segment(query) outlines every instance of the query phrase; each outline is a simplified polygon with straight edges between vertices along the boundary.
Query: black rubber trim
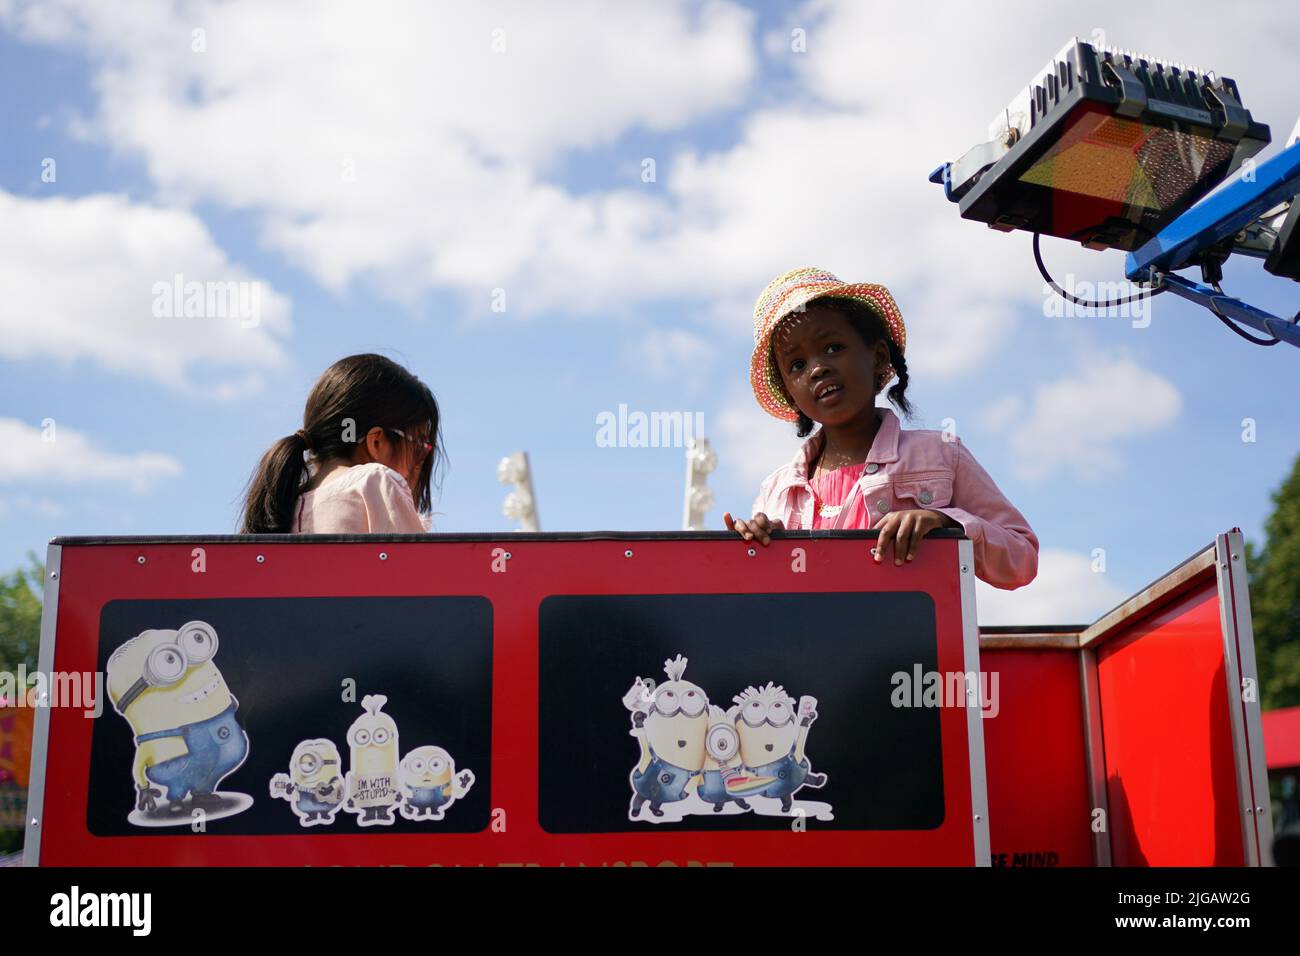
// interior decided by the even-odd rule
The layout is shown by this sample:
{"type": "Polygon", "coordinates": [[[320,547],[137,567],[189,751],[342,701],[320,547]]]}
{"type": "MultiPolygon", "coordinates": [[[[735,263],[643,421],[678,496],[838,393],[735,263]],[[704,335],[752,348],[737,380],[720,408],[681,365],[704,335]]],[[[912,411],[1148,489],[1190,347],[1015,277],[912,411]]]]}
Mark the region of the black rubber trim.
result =
{"type": "MultiPolygon", "coordinates": [[[[49,544],[59,546],[143,545],[217,543],[268,544],[378,543],[382,542],[405,543],[432,542],[465,543],[469,542],[588,541],[602,540],[619,541],[678,540],[682,541],[725,540],[743,541],[735,533],[726,531],[656,532],[575,531],[571,532],[505,532],[492,534],[472,533],[309,535],[301,534],[227,535],[80,536],[63,536],[52,538],[49,544]]],[[[815,531],[779,531],[771,533],[774,540],[844,539],[876,539],[880,533],[876,530],[819,530],[815,531]]],[[[929,538],[966,538],[961,529],[941,528],[930,532],[929,538]]]]}

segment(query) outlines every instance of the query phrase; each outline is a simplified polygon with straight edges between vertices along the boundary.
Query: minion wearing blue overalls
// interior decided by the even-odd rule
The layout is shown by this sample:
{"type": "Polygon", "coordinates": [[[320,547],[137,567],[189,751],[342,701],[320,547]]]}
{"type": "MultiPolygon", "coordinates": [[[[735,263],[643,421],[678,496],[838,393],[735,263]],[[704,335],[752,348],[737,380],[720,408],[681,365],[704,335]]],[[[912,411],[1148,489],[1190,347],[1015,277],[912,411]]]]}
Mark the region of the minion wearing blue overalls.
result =
{"type": "Polygon", "coordinates": [[[664,816],[662,805],[683,800],[698,787],[705,758],[705,740],[709,726],[708,701],[703,689],[681,679],[688,660],[679,656],[664,663],[668,681],[656,688],[653,682],[638,679],[624,697],[625,706],[632,711],[632,736],[637,737],[641,750],[640,760],[629,775],[633,793],[629,818],[636,819],[647,802],[654,817],[664,816]]]}
{"type": "Polygon", "coordinates": [[[164,797],[169,811],[178,812],[187,797],[194,805],[220,800],[215,791],[221,780],[241,765],[249,752],[248,738],[235,716],[238,704],[213,660],[218,646],[216,631],[206,622],[193,621],[176,630],[147,630],[124,644],[111,654],[107,668],[109,694],[115,708],[132,725],[136,748],[133,771],[137,792],[136,810],[153,813],[159,797],[164,797]]]}
{"type": "Polygon", "coordinates": [[[446,807],[467,794],[475,779],[473,772],[467,769],[457,771],[453,758],[444,748],[432,746],[423,746],[414,749],[403,758],[398,771],[402,800],[399,811],[405,819],[443,819],[446,807]]]}
{"type": "Polygon", "coordinates": [[[290,774],[278,773],[271,779],[270,790],[271,796],[289,801],[302,826],[306,827],[332,824],[342,806],[345,785],[341,773],[341,757],[336,745],[328,739],[319,738],[301,741],[295,748],[290,761],[290,774]]]}
{"type": "Polygon", "coordinates": [[[769,682],[764,688],[750,687],[733,699],[740,709],[735,721],[743,762],[756,777],[770,777],[773,781],[755,795],[780,799],[782,812],[789,813],[793,804],[792,794],[803,786],[819,788],[826,784],[826,774],[813,773],[804,751],[811,723],[817,718],[815,698],[805,697],[800,700],[798,716],[795,711],[795,702],[782,688],[769,682]]]}
{"type": "Polygon", "coordinates": [[[165,790],[168,802],[172,804],[188,797],[197,802],[214,794],[218,783],[242,763],[248,752],[247,736],[235,717],[238,702],[232,697],[231,705],[215,717],[180,727],[143,734],[136,737],[137,746],[147,742],[171,737],[180,739],[187,750],[186,755],[163,762],[146,770],[146,776],[150,782],[165,790]]]}

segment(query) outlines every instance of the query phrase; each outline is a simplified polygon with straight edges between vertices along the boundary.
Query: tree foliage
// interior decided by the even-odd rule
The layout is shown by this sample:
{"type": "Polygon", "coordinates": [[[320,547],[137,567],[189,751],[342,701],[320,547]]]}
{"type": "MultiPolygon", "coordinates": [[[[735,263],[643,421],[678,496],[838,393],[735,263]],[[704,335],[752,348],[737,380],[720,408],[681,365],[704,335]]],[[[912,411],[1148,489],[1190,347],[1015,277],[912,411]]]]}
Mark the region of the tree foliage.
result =
{"type": "Polygon", "coordinates": [[[1247,545],[1250,599],[1261,693],[1261,706],[1267,710],[1300,704],[1300,457],[1297,457],[1290,474],[1272,497],[1275,507],[1265,526],[1266,540],[1262,548],[1256,548],[1252,542],[1247,545]]]}
{"type": "Polygon", "coordinates": [[[14,673],[22,663],[29,672],[36,670],[39,641],[44,568],[33,553],[28,555],[29,566],[0,577],[0,670],[14,673]]]}

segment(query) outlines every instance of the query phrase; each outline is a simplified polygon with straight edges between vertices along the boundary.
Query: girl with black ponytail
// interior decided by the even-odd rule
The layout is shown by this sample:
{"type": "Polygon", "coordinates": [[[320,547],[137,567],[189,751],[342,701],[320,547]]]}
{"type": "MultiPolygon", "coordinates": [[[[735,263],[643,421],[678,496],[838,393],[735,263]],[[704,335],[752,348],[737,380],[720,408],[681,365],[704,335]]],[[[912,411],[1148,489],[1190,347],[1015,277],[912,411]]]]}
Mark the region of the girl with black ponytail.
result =
{"type": "Polygon", "coordinates": [[[975,575],[998,588],[1013,589],[1029,583],[1036,576],[1038,540],[1021,513],[1009,502],[955,433],[902,428],[893,410],[876,405],[882,392],[906,418],[913,412],[907,396],[906,329],[895,301],[884,286],[868,283],[846,284],[824,269],[802,268],[780,275],[764,290],[755,306],[755,347],[750,360],[750,382],[759,403],[770,415],[797,424],[797,436],[808,439],[793,460],[763,481],[749,520],[724,513],[725,528],[768,546],[773,531],[785,529],[878,529],[875,561],[891,553],[897,566],[912,560],[924,535],[939,527],[961,528],[974,545],[975,575]]]}
{"type": "Polygon", "coordinates": [[[419,533],[428,530],[431,475],[444,456],[441,444],[439,407],[430,389],[405,368],[378,354],[360,354],[338,360],[321,375],[308,397],[301,428],[277,442],[263,455],[248,485],[241,523],[241,533],[419,533]]]}

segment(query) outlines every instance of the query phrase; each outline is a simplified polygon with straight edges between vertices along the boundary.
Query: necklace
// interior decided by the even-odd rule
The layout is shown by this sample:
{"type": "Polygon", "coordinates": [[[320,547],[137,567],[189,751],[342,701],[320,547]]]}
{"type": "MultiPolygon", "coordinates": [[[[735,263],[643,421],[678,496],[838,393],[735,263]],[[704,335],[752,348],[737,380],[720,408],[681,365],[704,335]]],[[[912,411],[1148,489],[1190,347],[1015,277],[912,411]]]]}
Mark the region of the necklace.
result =
{"type": "MultiPolygon", "coordinates": [[[[816,479],[829,474],[841,468],[855,464],[861,464],[855,455],[832,455],[830,461],[826,460],[826,449],[823,449],[821,457],[816,465],[812,479],[816,479]]],[[[817,514],[822,518],[834,518],[839,515],[845,504],[832,504],[822,501],[815,488],[813,495],[816,502],[817,514]]]]}
{"type": "Polygon", "coordinates": [[[846,466],[861,463],[856,455],[840,453],[830,454],[828,450],[824,449],[814,467],[813,477],[817,477],[846,466]]]}
{"type": "MultiPolygon", "coordinates": [[[[860,457],[855,453],[846,454],[842,451],[834,450],[829,447],[829,438],[823,433],[823,442],[821,452],[814,468],[813,477],[830,472],[847,465],[863,463],[867,455],[860,457]]],[[[876,428],[872,433],[872,445],[879,428],[880,416],[877,410],[876,428]]]]}

